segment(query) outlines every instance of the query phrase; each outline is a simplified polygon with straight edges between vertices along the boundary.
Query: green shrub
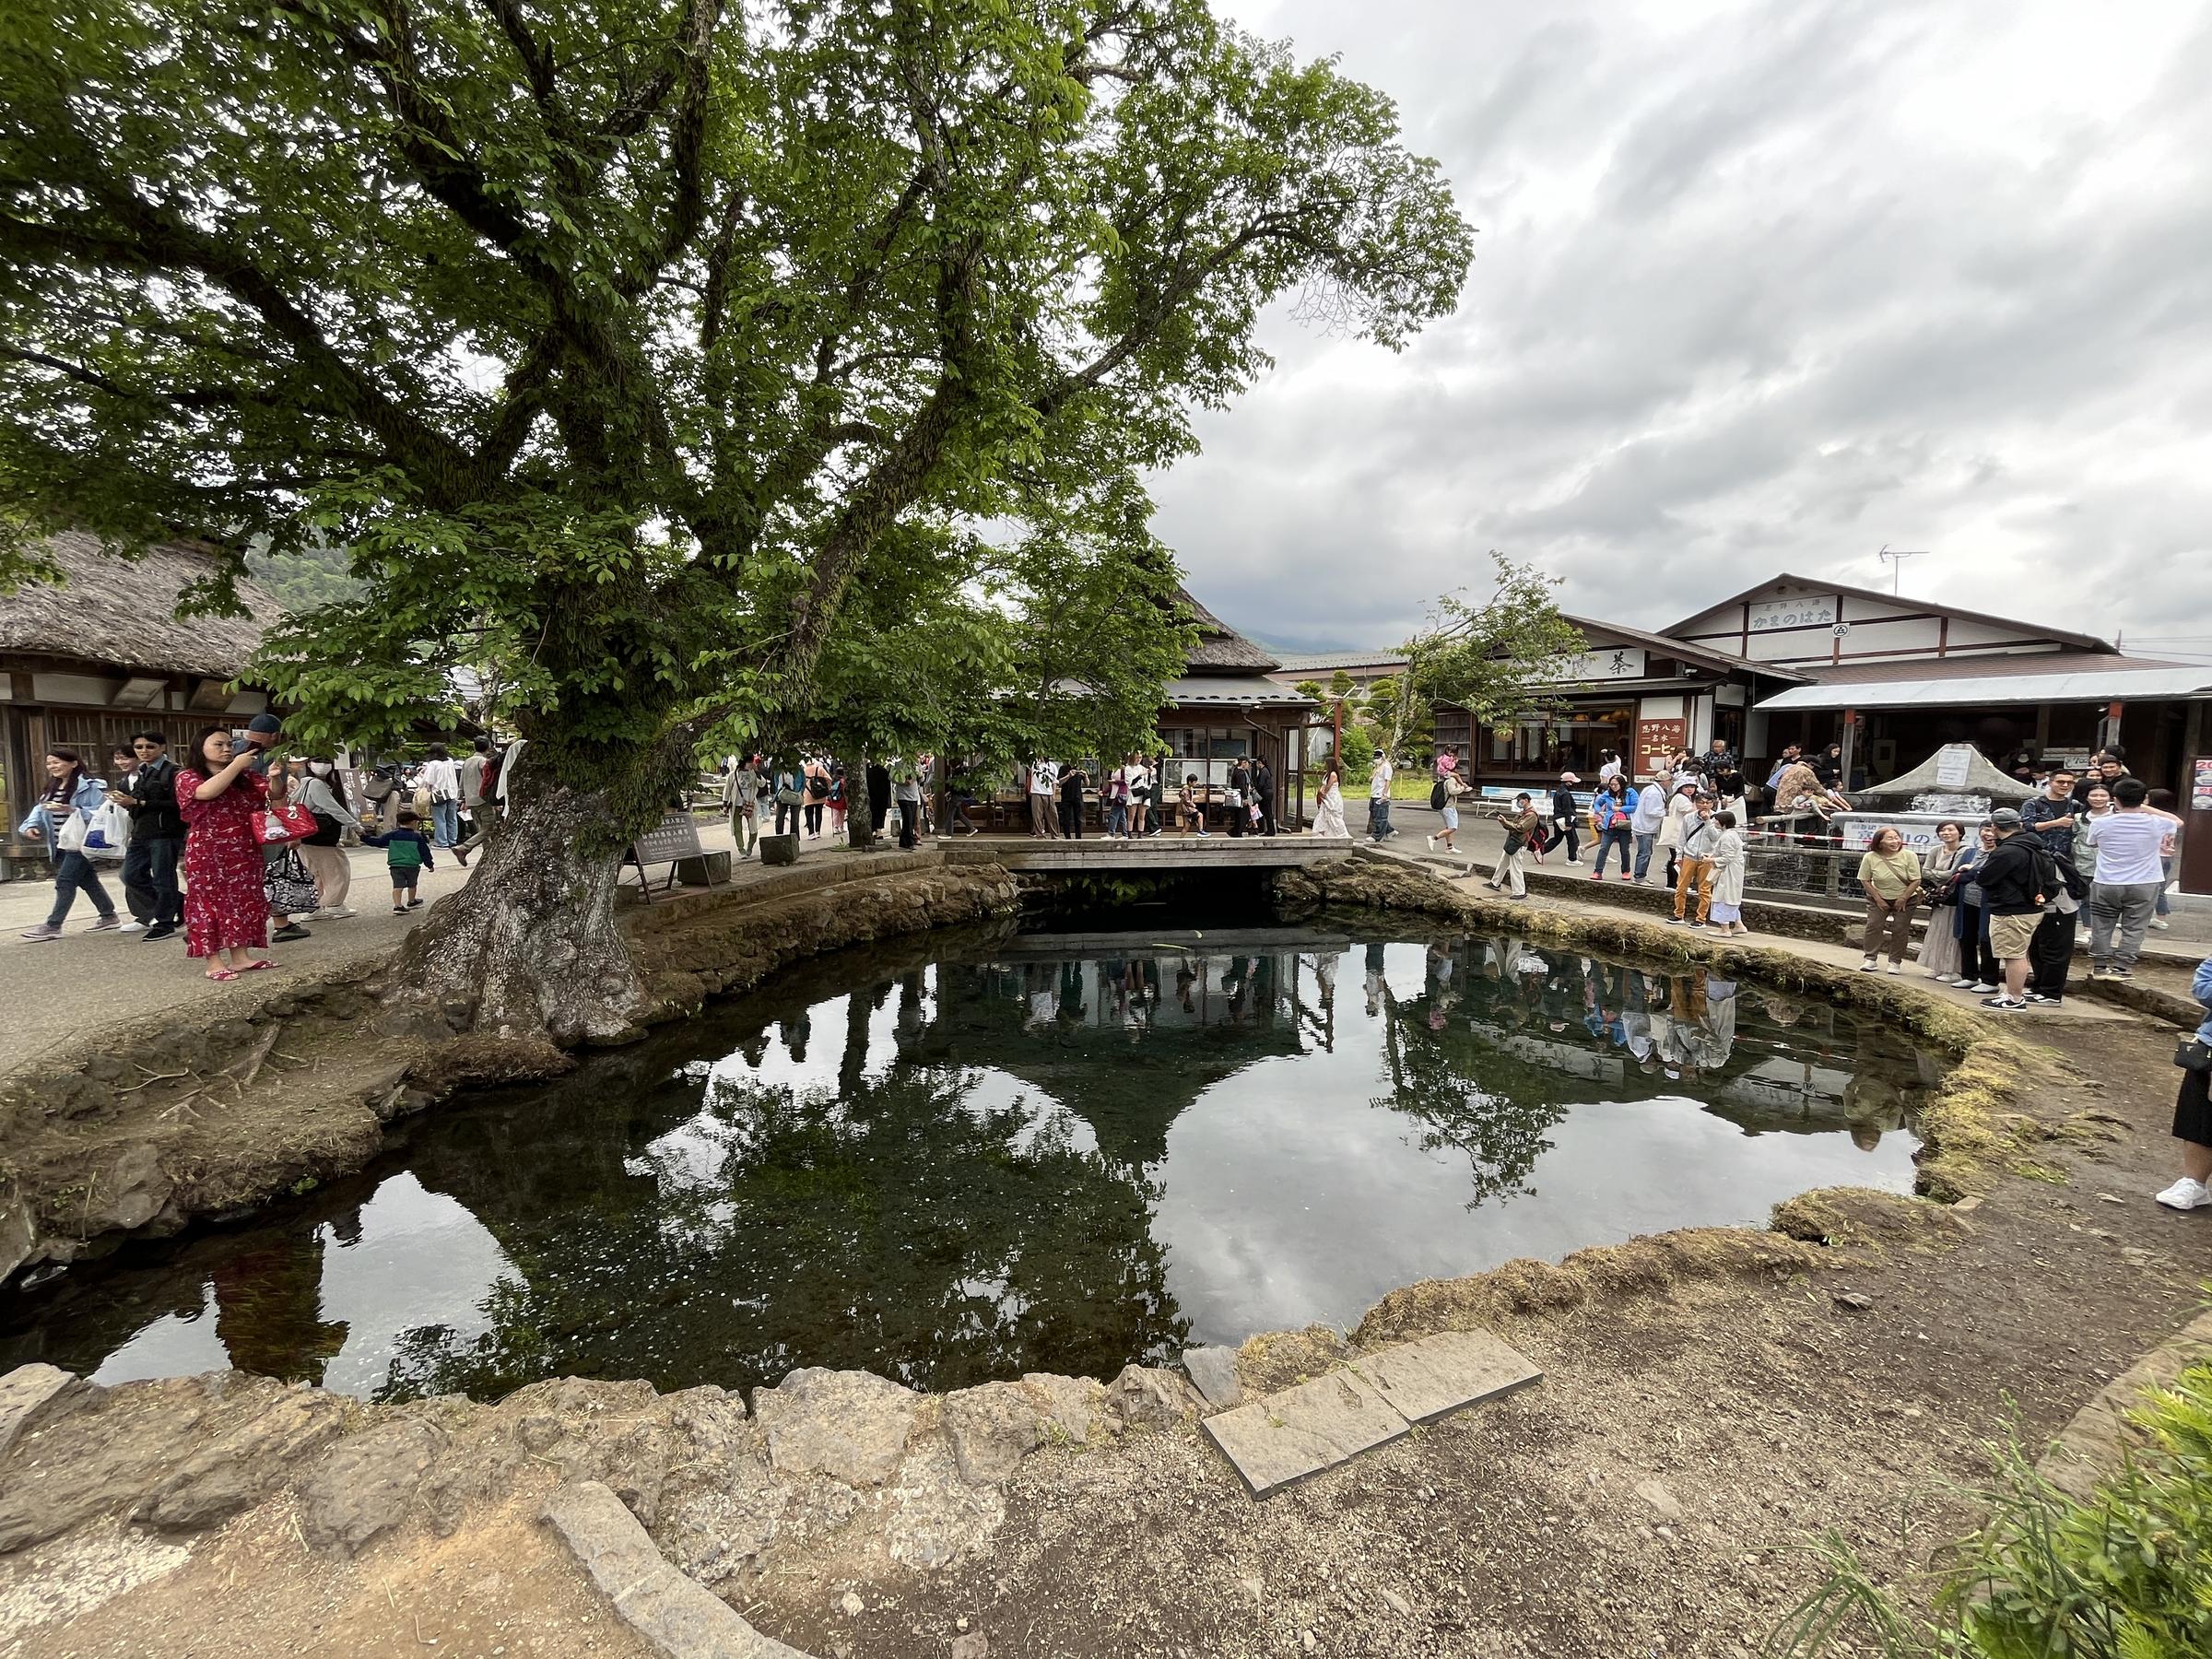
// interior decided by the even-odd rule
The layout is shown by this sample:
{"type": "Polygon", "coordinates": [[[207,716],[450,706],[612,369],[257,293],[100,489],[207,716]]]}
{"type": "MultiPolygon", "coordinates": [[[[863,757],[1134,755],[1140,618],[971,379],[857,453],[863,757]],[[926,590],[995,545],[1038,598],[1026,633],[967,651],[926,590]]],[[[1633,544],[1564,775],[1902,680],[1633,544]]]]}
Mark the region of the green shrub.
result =
{"type": "Polygon", "coordinates": [[[1995,1488],[1982,1496],[1990,1512],[1977,1533],[1938,1552],[1922,1582],[1892,1591],[1880,1588],[1849,1546],[1832,1535],[1819,1547],[1831,1572],[1768,1638],[1767,1653],[1802,1659],[1834,1651],[1847,1638],[1898,1659],[2169,1659],[2212,1653],[2212,1361],[2186,1367],[2171,1389],[2152,1391],[2127,1415],[2148,1439],[2086,1502],[2074,1500],[2040,1477],[2017,1439],[1997,1449],[1995,1488]],[[1924,1593],[1931,1617],[1904,1610],[1899,1594],[1924,1593]]]}

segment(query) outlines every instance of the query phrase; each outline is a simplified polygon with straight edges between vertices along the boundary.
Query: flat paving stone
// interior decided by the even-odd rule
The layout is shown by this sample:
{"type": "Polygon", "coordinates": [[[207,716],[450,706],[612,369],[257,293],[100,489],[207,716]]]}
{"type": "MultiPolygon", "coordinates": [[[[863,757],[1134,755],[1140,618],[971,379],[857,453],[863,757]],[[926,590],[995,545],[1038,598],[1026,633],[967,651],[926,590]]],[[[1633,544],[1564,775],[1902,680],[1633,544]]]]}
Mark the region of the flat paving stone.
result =
{"type": "Polygon", "coordinates": [[[1264,1499],[1290,1484],[1406,1434],[1411,1426],[1366,1380],[1352,1371],[1339,1371],[1203,1419],[1202,1428],[1231,1463],[1255,1499],[1264,1499]]]}
{"type": "Polygon", "coordinates": [[[1533,1384],[1542,1379],[1541,1369],[1495,1335],[1479,1330],[1444,1333],[1394,1346],[1356,1360],[1357,1368],[1387,1404],[1412,1423],[1427,1422],[1470,1405],[1533,1384]]]}
{"type": "Polygon", "coordinates": [[[1192,1382],[1211,1406],[1222,1408],[1235,1407],[1242,1403],[1242,1390],[1236,1368],[1237,1349],[1216,1346],[1185,1350],[1182,1357],[1183,1367],[1192,1382]]]}

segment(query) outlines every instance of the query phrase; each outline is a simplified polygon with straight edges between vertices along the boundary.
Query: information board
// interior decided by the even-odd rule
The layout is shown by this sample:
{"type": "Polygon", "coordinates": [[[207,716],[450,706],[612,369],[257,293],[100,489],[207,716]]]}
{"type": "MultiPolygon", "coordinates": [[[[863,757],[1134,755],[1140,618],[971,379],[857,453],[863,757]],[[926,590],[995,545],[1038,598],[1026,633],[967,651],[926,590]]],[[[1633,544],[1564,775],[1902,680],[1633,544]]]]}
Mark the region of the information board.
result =
{"type": "Polygon", "coordinates": [[[700,855],[703,852],[696,821],[688,811],[673,810],[665,816],[660,824],[632,843],[632,859],[641,865],[673,862],[678,859],[700,855]]]}
{"type": "Polygon", "coordinates": [[[2192,810],[2212,811],[2212,758],[2199,758],[2194,760],[2192,788],[2192,810]]]}
{"type": "Polygon", "coordinates": [[[1683,719],[1652,719],[1639,718],[1636,728],[1635,772],[1639,779],[1651,775],[1664,759],[1688,745],[1688,722],[1683,719]]]}

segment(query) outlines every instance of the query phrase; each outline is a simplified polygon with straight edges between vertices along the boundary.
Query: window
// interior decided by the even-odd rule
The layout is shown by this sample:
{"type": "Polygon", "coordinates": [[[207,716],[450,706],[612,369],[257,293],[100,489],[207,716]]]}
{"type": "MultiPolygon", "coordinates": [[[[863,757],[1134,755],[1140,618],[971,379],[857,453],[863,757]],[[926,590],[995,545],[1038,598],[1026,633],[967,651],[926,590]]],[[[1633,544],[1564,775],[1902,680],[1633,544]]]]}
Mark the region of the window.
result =
{"type": "Polygon", "coordinates": [[[1529,716],[1513,726],[1482,728],[1482,770],[1512,774],[1553,774],[1569,769],[1594,779],[1602,750],[1610,749],[1626,758],[1630,752],[1635,721],[1633,704],[1579,706],[1529,716]]]}

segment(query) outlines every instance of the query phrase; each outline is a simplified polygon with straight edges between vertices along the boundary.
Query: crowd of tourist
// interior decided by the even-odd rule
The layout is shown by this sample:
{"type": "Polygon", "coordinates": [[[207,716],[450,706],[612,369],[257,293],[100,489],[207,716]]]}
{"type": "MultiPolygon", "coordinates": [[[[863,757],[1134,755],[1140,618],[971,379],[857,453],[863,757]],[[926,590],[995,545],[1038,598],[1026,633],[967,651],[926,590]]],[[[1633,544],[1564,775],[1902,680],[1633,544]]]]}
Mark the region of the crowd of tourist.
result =
{"type": "Polygon", "coordinates": [[[421,761],[356,769],[308,753],[280,754],[282,722],[262,713],[239,735],[224,725],[203,728],[182,758],[171,756],[167,732],[148,728],[115,748],[103,768],[76,749],[56,747],[44,756],[48,784],[18,828],[21,837],[46,847],[55,873],[55,899],[45,921],[22,934],[31,942],[56,939],[81,893],[96,912],[89,930],[135,935],[145,943],[183,938],[186,955],[217,982],[276,966],[271,947],[312,937],[307,923],[353,918],[348,843],[378,847],[384,852],[395,915],[418,908],[418,872],[434,867],[434,851],[450,851],[461,865],[482,843],[489,809],[505,802],[508,764],[522,745],[502,750],[485,736],[457,763],[443,745],[431,745],[421,761]],[[119,877],[124,914],[100,877],[104,866],[119,877]]]}

